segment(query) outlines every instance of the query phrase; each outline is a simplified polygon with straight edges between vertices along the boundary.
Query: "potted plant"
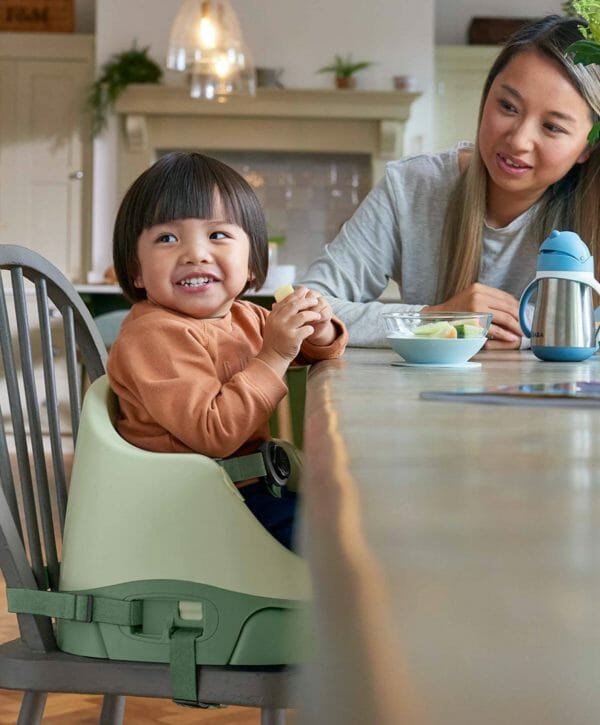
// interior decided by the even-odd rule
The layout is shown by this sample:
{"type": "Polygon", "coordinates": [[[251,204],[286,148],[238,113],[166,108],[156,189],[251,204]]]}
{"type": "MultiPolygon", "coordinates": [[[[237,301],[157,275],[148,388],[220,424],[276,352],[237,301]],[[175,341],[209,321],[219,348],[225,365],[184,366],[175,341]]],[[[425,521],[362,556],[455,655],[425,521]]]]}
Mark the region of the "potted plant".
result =
{"type": "Polygon", "coordinates": [[[94,137],[102,131],[106,124],[108,114],[118,97],[127,85],[134,83],[158,83],[162,79],[163,71],[161,67],[148,56],[149,47],[138,49],[135,42],[131,49],[113,55],[101,68],[100,74],[96,81],[92,84],[88,98],[87,105],[92,115],[92,133],[94,137]]]}
{"type": "Polygon", "coordinates": [[[368,68],[374,64],[370,61],[353,61],[350,53],[346,57],[336,54],[333,63],[318,69],[318,73],[330,72],[335,74],[335,81],[337,88],[356,88],[356,83],[355,74],[359,71],[368,68]]]}
{"type": "Polygon", "coordinates": [[[268,238],[269,260],[269,265],[278,265],[278,254],[280,248],[285,244],[286,240],[286,236],[282,234],[269,234],[268,238]]]}

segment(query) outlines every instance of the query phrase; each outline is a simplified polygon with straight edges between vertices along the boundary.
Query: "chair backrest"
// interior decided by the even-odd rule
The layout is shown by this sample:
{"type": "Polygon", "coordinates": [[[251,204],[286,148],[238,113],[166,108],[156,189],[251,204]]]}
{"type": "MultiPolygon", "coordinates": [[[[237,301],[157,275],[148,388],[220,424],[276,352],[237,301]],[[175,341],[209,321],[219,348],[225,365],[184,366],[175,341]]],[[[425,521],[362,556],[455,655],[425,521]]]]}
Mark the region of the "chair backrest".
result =
{"type": "MultiPolygon", "coordinates": [[[[67,499],[68,459],[77,435],[81,402],[80,365],[84,367],[90,379],[94,380],[105,372],[106,349],[91,316],[73,286],[59,270],[38,254],[20,246],[0,245],[0,343],[3,381],[0,396],[0,566],[8,587],[54,589],[58,588],[60,547],[67,499]]],[[[32,649],[52,649],[55,645],[50,618],[19,615],[20,634],[32,649]]]]}

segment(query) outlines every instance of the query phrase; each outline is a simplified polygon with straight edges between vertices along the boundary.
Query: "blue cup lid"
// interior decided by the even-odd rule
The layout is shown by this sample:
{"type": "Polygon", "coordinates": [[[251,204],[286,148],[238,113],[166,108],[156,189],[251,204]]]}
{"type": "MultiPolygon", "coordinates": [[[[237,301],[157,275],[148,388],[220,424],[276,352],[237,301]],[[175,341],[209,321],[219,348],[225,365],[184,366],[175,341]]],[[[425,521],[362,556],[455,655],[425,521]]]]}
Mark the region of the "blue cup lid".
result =
{"type": "Polygon", "coordinates": [[[593,258],[587,246],[576,233],[569,231],[563,231],[553,230],[540,247],[537,259],[537,271],[558,272],[594,272],[594,265],[593,258]]]}

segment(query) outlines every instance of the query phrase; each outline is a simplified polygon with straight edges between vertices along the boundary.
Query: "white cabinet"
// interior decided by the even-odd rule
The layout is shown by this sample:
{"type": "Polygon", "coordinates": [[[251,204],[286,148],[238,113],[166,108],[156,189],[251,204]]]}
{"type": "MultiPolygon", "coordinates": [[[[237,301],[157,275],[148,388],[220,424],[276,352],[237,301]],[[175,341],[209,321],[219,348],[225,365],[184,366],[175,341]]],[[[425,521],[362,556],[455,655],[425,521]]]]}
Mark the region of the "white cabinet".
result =
{"type": "Polygon", "coordinates": [[[86,94],[93,77],[93,37],[88,35],[56,34],[0,33],[0,201],[0,243],[12,243],[24,245],[42,253],[74,281],[82,278],[82,269],[87,268],[91,228],[90,218],[91,198],[91,141],[88,120],[84,111],[86,94]]]}
{"type": "Polygon", "coordinates": [[[484,83],[493,62],[501,50],[501,46],[475,46],[450,45],[435,47],[434,127],[434,151],[446,150],[461,140],[474,141],[476,132],[480,101],[484,83]]]}

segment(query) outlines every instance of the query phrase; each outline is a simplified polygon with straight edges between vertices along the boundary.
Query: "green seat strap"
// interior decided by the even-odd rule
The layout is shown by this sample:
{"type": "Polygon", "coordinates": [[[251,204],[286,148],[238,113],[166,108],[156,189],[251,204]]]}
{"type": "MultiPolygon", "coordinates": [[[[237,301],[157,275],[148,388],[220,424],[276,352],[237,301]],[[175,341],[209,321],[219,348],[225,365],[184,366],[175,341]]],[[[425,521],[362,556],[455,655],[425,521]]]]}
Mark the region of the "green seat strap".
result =
{"type": "Polygon", "coordinates": [[[224,468],[233,482],[246,480],[265,476],[267,472],[265,467],[262,453],[259,452],[233,458],[225,459],[218,459],[218,463],[224,468]]]}
{"type": "Polygon", "coordinates": [[[173,700],[179,704],[194,706],[198,706],[195,645],[196,638],[202,634],[202,630],[194,629],[174,629],[170,636],[170,671],[173,700]]]}
{"type": "Polygon", "coordinates": [[[17,588],[7,588],[8,611],[14,613],[32,614],[82,622],[99,622],[127,626],[137,626],[142,624],[142,600],[126,601],[85,594],[78,594],[17,588]]]}

